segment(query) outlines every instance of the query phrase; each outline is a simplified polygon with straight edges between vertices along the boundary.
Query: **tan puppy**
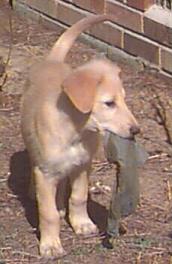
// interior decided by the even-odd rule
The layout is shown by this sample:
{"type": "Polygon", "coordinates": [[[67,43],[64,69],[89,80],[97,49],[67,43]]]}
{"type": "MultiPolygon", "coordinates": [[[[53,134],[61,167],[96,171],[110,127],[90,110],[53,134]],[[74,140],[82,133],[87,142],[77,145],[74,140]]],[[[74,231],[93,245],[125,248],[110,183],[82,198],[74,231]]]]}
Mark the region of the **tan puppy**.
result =
{"type": "Polygon", "coordinates": [[[74,70],[63,62],[66,55],[77,36],[90,25],[109,19],[105,14],[100,16],[92,16],[84,19],[74,25],[64,33],[54,46],[48,57],[43,62],[32,69],[26,90],[23,97],[22,110],[22,134],[31,159],[32,171],[36,188],[36,196],[38,204],[39,215],[40,243],[40,254],[45,257],[58,257],[63,255],[64,251],[61,244],[59,236],[60,228],[60,218],[56,203],[56,191],[61,180],[69,176],[71,184],[71,195],[69,201],[69,219],[74,231],[78,234],[90,234],[96,232],[96,227],[89,217],[87,211],[88,183],[88,176],[91,166],[91,162],[98,145],[99,134],[103,134],[108,130],[123,137],[131,137],[139,131],[138,125],[135,119],[127,107],[124,100],[125,94],[119,75],[120,69],[108,60],[94,60],[74,70]]]}

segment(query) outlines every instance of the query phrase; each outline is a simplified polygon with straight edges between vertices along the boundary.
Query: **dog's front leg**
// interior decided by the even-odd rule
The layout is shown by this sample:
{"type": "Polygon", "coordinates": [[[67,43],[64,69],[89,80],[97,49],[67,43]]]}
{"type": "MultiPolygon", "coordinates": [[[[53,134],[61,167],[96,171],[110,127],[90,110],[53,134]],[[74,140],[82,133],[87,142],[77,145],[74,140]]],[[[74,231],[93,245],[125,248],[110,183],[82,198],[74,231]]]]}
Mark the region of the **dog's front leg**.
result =
{"type": "Polygon", "coordinates": [[[88,175],[87,171],[83,171],[83,172],[73,177],[71,177],[71,189],[72,187],[71,195],[69,201],[69,219],[72,226],[76,234],[81,234],[88,235],[93,233],[97,233],[97,229],[96,225],[92,222],[88,215],[87,210],[88,189],[88,175]]]}
{"type": "Polygon", "coordinates": [[[48,258],[60,257],[64,255],[64,251],[61,244],[59,236],[60,230],[60,217],[58,212],[56,208],[56,193],[57,183],[54,179],[45,177],[38,167],[34,168],[35,179],[36,191],[36,195],[38,206],[39,219],[40,241],[40,245],[39,247],[41,256],[48,258]]]}

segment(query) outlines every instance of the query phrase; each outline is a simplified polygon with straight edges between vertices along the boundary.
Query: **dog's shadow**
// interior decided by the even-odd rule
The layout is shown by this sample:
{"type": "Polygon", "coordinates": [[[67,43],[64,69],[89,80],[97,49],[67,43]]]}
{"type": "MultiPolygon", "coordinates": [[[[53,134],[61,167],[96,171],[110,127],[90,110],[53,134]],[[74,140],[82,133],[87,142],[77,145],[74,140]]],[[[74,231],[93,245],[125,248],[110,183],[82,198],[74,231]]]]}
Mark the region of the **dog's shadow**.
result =
{"type": "Polygon", "coordinates": [[[10,163],[10,175],[8,180],[8,184],[13,193],[17,196],[18,199],[21,203],[24,208],[26,218],[33,228],[37,228],[38,226],[38,218],[36,202],[35,201],[30,199],[28,195],[28,193],[30,181],[31,170],[29,158],[28,154],[26,150],[22,151],[20,151],[15,153],[11,156],[10,163]]]}
{"type": "MultiPolygon", "coordinates": [[[[30,182],[31,169],[28,154],[26,150],[22,151],[20,151],[13,154],[10,160],[10,175],[8,181],[9,186],[12,191],[18,198],[25,210],[25,215],[28,221],[31,225],[31,226],[37,230],[38,230],[38,214],[36,202],[30,199],[28,195],[29,184],[30,182]]],[[[105,207],[90,199],[89,197],[88,207],[88,211],[90,216],[93,221],[98,227],[101,233],[105,232],[107,224],[107,211],[105,207]]]]}

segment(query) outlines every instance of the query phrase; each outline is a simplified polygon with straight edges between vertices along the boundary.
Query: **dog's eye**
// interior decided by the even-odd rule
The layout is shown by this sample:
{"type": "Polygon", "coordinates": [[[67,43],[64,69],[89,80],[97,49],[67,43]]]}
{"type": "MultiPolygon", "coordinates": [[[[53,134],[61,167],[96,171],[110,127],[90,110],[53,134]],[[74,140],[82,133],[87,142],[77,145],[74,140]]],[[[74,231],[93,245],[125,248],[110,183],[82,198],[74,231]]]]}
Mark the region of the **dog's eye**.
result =
{"type": "Polygon", "coordinates": [[[105,105],[111,108],[115,107],[116,105],[114,101],[108,101],[104,103],[106,104],[105,105]]]}

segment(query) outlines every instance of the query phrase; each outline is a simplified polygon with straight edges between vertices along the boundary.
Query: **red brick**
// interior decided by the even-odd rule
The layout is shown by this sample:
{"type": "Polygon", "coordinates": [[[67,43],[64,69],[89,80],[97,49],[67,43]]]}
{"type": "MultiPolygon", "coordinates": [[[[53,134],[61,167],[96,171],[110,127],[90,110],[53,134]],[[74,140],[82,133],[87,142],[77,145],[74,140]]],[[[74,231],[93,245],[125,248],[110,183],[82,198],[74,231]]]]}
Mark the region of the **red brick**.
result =
{"type": "Polygon", "coordinates": [[[65,3],[61,1],[61,2],[58,3],[57,19],[68,25],[72,25],[73,24],[84,17],[86,14],[87,13],[77,8],[70,4],[65,3]]]}
{"type": "Polygon", "coordinates": [[[39,0],[27,0],[25,1],[27,5],[37,10],[43,11],[42,10],[43,6],[42,8],[43,4],[41,7],[41,2],[44,2],[44,0],[43,1],[39,0]]]}
{"type": "Polygon", "coordinates": [[[106,5],[106,13],[114,15],[114,17],[113,22],[130,29],[133,31],[140,32],[142,31],[142,17],[140,13],[140,12],[133,10],[135,11],[133,11],[126,6],[121,4],[119,4],[115,1],[109,0],[107,0],[106,5]]]}
{"type": "Polygon", "coordinates": [[[107,43],[117,47],[122,48],[122,31],[117,27],[111,23],[107,22],[103,24],[98,24],[93,27],[90,31],[90,34],[97,38],[106,42],[107,43]]]}
{"type": "Polygon", "coordinates": [[[149,37],[149,38],[159,42],[159,43],[164,44],[168,46],[172,47],[172,28],[166,26],[153,20],[146,17],[144,19],[144,31],[145,35],[149,37]]]}
{"type": "Polygon", "coordinates": [[[99,13],[103,13],[104,11],[104,4],[105,0],[73,0],[74,4],[78,5],[77,6],[92,12],[99,14],[99,13]]]}
{"type": "Polygon", "coordinates": [[[135,34],[125,33],[124,36],[124,50],[133,55],[141,57],[147,60],[152,63],[160,65],[159,64],[159,47],[155,44],[149,40],[135,34]]]}
{"type": "Polygon", "coordinates": [[[59,34],[60,36],[67,28],[67,26],[66,26],[61,23],[55,22],[54,19],[52,19],[46,16],[47,15],[42,15],[42,13],[39,17],[39,21],[41,24],[42,25],[49,29],[52,29],[57,31],[58,32],[57,39],[59,34]]]}
{"type": "Polygon", "coordinates": [[[161,52],[161,64],[163,69],[168,72],[172,73],[172,50],[167,48],[163,48],[161,52]]]}
{"type": "Polygon", "coordinates": [[[155,3],[155,0],[128,0],[127,3],[128,5],[137,9],[144,11],[148,9],[149,7],[155,3]]]}
{"type": "Polygon", "coordinates": [[[58,2],[55,0],[48,0],[50,1],[44,0],[26,0],[27,5],[31,6],[32,8],[44,13],[50,16],[50,17],[54,17],[54,18],[56,17],[58,2]]]}

